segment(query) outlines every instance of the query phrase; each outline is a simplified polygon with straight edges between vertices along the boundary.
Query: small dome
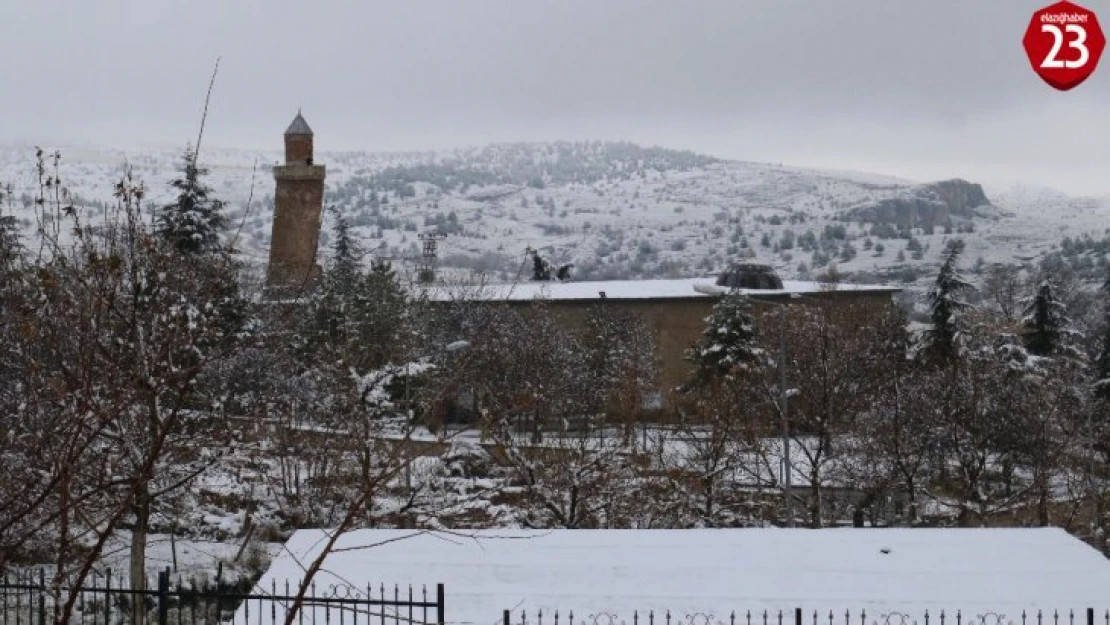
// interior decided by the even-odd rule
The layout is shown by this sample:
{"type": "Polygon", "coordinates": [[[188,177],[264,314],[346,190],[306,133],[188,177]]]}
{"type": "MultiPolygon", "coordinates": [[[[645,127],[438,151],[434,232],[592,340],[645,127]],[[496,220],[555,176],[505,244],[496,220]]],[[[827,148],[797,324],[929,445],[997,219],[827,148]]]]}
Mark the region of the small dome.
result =
{"type": "Polygon", "coordinates": [[[313,132],[303,117],[299,110],[296,116],[287,129],[284,134],[287,136],[294,135],[313,135],[313,132]]]}
{"type": "Polygon", "coordinates": [[[772,267],[768,265],[744,263],[739,263],[731,266],[717,277],[716,285],[731,288],[767,290],[783,290],[783,283],[772,267]]]}

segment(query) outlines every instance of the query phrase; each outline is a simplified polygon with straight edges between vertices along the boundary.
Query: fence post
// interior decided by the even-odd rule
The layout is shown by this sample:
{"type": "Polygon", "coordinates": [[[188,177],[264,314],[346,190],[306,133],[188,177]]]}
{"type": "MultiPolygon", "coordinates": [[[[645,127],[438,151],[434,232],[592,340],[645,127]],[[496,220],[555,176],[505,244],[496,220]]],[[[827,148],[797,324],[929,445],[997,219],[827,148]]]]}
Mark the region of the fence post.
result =
{"type": "Polygon", "coordinates": [[[503,611],[503,625],[510,625],[510,610],[507,609],[503,611]]]}
{"type": "Polygon", "coordinates": [[[445,592],[443,583],[437,583],[437,621],[438,625],[445,625],[445,616],[444,612],[445,600],[445,592]]]}
{"type": "Polygon", "coordinates": [[[169,570],[159,571],[158,584],[158,621],[159,625],[168,625],[168,595],[169,587],[169,570]]]}
{"type": "Polygon", "coordinates": [[[104,604],[105,616],[105,625],[111,625],[111,589],[112,571],[110,567],[106,571],[106,580],[104,596],[105,598],[104,604]]]}
{"type": "Polygon", "coordinates": [[[39,573],[39,625],[46,625],[46,616],[45,597],[46,591],[44,570],[40,568],[39,573]]]}
{"type": "Polygon", "coordinates": [[[1090,606],[1087,610],[1087,625],[1094,625],[1094,608],[1090,606]]]}
{"type": "Polygon", "coordinates": [[[802,607],[795,607],[795,625],[803,625],[802,612],[802,607]]]}

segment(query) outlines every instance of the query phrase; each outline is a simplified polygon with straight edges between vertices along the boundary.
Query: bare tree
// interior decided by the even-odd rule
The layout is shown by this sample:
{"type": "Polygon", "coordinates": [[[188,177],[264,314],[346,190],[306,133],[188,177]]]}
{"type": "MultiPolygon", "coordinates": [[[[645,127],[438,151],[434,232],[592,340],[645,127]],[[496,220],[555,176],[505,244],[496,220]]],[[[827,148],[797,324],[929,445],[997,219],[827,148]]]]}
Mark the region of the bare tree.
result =
{"type": "MultiPolygon", "coordinates": [[[[858,425],[859,454],[856,481],[864,486],[870,500],[887,490],[901,491],[906,503],[906,521],[912,525],[918,521],[918,505],[921,494],[927,485],[936,454],[934,403],[930,395],[935,386],[929,382],[933,372],[917,366],[910,358],[911,345],[904,312],[892,306],[881,317],[875,327],[874,339],[868,349],[873,359],[875,384],[872,388],[872,402],[870,408],[865,410],[858,425]]],[[[860,507],[866,507],[869,502],[864,501],[860,507]]]]}
{"type": "Polygon", "coordinates": [[[767,424],[766,413],[750,376],[739,375],[731,378],[714,380],[692,392],[693,396],[680,407],[680,418],[660,453],[662,464],[681,511],[680,520],[686,524],[702,527],[732,527],[762,524],[765,516],[763,504],[779,485],[775,464],[777,448],[766,443],[775,437],[774,428],[767,424]]]}
{"type": "Polygon", "coordinates": [[[810,526],[821,527],[824,522],[823,485],[838,472],[843,473],[846,449],[841,438],[853,431],[858,416],[867,407],[869,394],[874,378],[866,347],[872,322],[865,307],[835,302],[832,298],[823,298],[812,303],[789,307],[783,317],[787,344],[807,347],[791,349],[788,354],[786,379],[790,388],[780,391],[781,375],[776,363],[770,362],[764,373],[761,386],[766,404],[774,410],[779,422],[783,418],[780,400],[782,394],[794,395],[789,404],[789,431],[797,455],[791,461],[793,472],[804,474],[809,490],[807,506],[810,526]]]}
{"type": "Polygon", "coordinates": [[[221,420],[219,389],[197,385],[205,368],[233,353],[250,333],[249,315],[234,286],[234,264],[222,256],[184,256],[152,235],[139,213],[144,187],[126,175],[116,186],[117,206],[94,227],[84,224],[79,208],[66,203],[55,169],[38,202],[42,245],[24,287],[38,306],[22,312],[22,407],[12,424],[24,444],[19,451],[40,462],[28,496],[0,526],[15,545],[40,532],[54,538],[54,588],[58,596],[57,621],[64,622],[72,611],[80,588],[111,537],[128,526],[132,533],[132,584],[141,589],[145,575],[145,542],[151,514],[160,500],[180,491],[219,457],[219,450],[231,444],[221,420]],[[67,241],[57,234],[69,232],[67,241]]]}
{"type": "Polygon", "coordinates": [[[1021,268],[1013,265],[995,264],[989,269],[986,277],[983,282],[982,293],[1003,318],[1008,321],[1015,321],[1020,315],[1026,289],[1021,273],[1021,268]]]}

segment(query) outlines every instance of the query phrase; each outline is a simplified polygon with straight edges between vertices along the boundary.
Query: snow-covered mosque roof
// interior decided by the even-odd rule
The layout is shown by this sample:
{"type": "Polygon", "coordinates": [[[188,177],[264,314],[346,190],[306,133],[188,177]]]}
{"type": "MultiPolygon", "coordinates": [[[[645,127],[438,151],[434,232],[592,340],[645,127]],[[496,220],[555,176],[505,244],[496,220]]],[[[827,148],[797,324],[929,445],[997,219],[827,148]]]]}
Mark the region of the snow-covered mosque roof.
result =
{"type": "MultiPolygon", "coordinates": [[[[357,530],[341,536],[316,578],[317,589],[340,583],[364,588],[369,584],[428,586],[433,597],[435,583],[445,584],[445,622],[498,624],[503,610],[552,613],[613,614],[630,624],[633,610],[681,615],[710,614],[724,624],[733,610],[741,620],[745,612],[805,609],[806,613],[836,611],[838,624],[849,609],[856,623],[865,609],[869,623],[895,611],[910,615],[919,624],[926,609],[935,619],[943,609],[955,624],[955,610],[962,610],[968,622],[981,613],[1003,615],[1002,623],[1020,622],[1022,610],[1081,614],[1089,606],[1101,616],[1110,604],[1110,562],[1094,549],[1060,529],[853,529],[795,530],[765,529],[646,530],[518,530],[502,529],[431,532],[407,530],[357,530]]],[[[299,582],[305,563],[314,561],[327,537],[325,530],[297,530],[256,585],[256,592],[299,582]]]]}
{"type": "MultiPolygon", "coordinates": [[[[612,299],[629,300],[707,298],[730,292],[728,288],[716,286],[716,278],[633,280],[568,282],[550,281],[531,281],[512,284],[498,284],[475,286],[437,286],[427,289],[426,294],[431,301],[475,300],[482,301],[526,301],[539,300],[562,301],[612,299]]],[[[840,283],[833,287],[818,282],[784,281],[782,289],[734,289],[734,291],[764,298],[783,297],[823,293],[833,288],[837,291],[889,293],[899,291],[898,287],[879,285],[863,285],[840,283]]]]}

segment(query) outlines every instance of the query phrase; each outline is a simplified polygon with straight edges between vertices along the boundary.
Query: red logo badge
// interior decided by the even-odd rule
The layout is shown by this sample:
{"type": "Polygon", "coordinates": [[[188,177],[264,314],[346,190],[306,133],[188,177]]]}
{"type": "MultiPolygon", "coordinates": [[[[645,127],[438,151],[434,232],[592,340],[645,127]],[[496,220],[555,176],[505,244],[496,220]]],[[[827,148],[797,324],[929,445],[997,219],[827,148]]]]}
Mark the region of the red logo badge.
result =
{"type": "Polygon", "coordinates": [[[1105,37],[1093,12],[1083,7],[1065,0],[1038,10],[1033,15],[1023,39],[1024,47],[1035,73],[1051,86],[1062,91],[1070,90],[1085,81],[1095,70],[1106,43],[1105,37]]]}

